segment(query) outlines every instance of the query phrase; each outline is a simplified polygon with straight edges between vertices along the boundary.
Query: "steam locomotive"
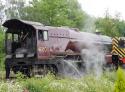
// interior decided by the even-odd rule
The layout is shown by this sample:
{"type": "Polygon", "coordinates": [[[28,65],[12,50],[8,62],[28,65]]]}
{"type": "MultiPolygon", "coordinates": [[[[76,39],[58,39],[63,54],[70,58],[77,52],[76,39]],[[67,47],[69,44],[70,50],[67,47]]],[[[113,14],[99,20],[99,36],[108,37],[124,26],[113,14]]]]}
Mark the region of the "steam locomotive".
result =
{"type": "MultiPolygon", "coordinates": [[[[112,63],[112,59],[112,53],[115,53],[112,50],[112,41],[111,37],[84,32],[80,32],[78,29],[65,27],[60,27],[44,26],[43,24],[36,22],[27,21],[15,19],[11,19],[4,22],[3,26],[6,27],[5,38],[5,43],[6,57],[5,62],[6,78],[9,78],[10,74],[10,70],[12,70],[15,74],[19,71],[25,74],[30,77],[30,76],[35,74],[35,72],[42,74],[46,73],[48,71],[46,70],[51,70],[59,74],[62,72],[63,68],[63,64],[60,60],[67,59],[75,59],[76,63],[81,64],[84,60],[84,59],[81,55],[82,48],[83,49],[88,48],[89,45],[93,44],[97,47],[105,46],[109,48],[106,53],[108,53],[105,55],[107,63],[112,63]]],[[[115,61],[117,61],[117,55],[115,57],[113,59],[115,61]]],[[[115,54],[122,54],[119,51],[115,54]]]]}

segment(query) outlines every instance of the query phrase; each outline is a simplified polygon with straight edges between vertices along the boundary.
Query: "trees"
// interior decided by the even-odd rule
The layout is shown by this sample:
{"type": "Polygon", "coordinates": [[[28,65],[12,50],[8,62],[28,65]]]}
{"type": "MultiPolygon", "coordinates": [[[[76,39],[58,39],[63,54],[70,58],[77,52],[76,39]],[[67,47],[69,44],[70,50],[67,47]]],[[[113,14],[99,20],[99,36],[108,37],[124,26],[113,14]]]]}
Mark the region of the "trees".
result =
{"type": "Polygon", "coordinates": [[[57,26],[63,26],[76,27],[82,29],[84,25],[84,21],[87,15],[86,13],[82,11],[80,6],[77,0],[33,0],[30,5],[30,6],[25,7],[22,9],[20,9],[20,18],[23,19],[27,20],[36,21],[40,22],[46,25],[57,26]]]}
{"type": "Polygon", "coordinates": [[[3,8],[5,8],[5,14],[7,18],[7,19],[12,18],[20,18],[20,14],[19,16],[20,13],[19,12],[20,8],[21,10],[23,6],[24,8],[25,4],[24,0],[6,0],[5,2],[5,6],[7,6],[3,8]]]}
{"type": "Polygon", "coordinates": [[[96,23],[96,27],[99,31],[100,30],[101,33],[112,37],[117,36],[125,36],[125,30],[124,32],[125,28],[125,21],[121,20],[118,18],[113,18],[109,16],[111,15],[107,14],[106,15],[104,18],[99,18],[97,19],[95,25],[96,23]]]}
{"type": "Polygon", "coordinates": [[[114,37],[115,36],[125,36],[125,21],[121,21],[118,17],[114,18],[110,17],[110,16],[107,10],[104,18],[100,18],[94,19],[96,18],[90,18],[81,8],[77,0],[33,0],[29,3],[31,4],[26,4],[26,1],[22,0],[8,0],[5,2],[9,5],[7,6],[9,7],[5,8],[7,18],[18,18],[26,20],[35,21],[43,23],[44,25],[57,26],[66,26],[79,28],[80,30],[83,29],[83,31],[95,32],[93,31],[96,29],[97,29],[101,31],[102,33],[103,34],[114,37]],[[95,22],[95,26],[94,23],[94,21],[95,22]],[[96,23],[95,21],[96,20],[96,23]],[[95,27],[96,25],[96,28],[95,27]]]}
{"type": "Polygon", "coordinates": [[[0,1],[0,25],[2,22],[4,17],[4,13],[2,12],[4,12],[3,7],[4,9],[4,6],[1,0],[0,1]]]}

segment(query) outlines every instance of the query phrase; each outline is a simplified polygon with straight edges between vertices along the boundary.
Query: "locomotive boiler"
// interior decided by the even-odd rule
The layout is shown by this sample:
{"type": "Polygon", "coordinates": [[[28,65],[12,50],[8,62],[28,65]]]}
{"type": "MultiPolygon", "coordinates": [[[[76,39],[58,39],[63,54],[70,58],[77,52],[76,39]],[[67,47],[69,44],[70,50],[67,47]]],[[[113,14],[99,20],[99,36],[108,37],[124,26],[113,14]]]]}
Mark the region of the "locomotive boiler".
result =
{"type": "MultiPolygon", "coordinates": [[[[43,74],[47,72],[47,70],[51,70],[55,72],[53,73],[57,73],[60,74],[63,69],[63,66],[61,60],[66,59],[78,59],[76,60],[77,62],[75,63],[79,63],[84,61],[84,59],[85,58],[81,57],[81,53],[82,49],[87,48],[90,44],[88,43],[92,43],[96,46],[107,46],[107,47],[111,46],[112,42],[111,38],[107,36],[100,35],[84,32],[80,32],[78,29],[65,27],[60,27],[44,26],[43,24],[36,22],[27,21],[15,19],[11,19],[4,22],[3,26],[6,27],[5,38],[5,45],[6,55],[5,64],[6,74],[6,78],[9,78],[10,72],[11,69],[14,73],[17,73],[19,71],[25,74],[30,77],[32,75],[36,72],[40,74],[43,74]]],[[[109,60],[111,58],[110,55],[107,55],[107,57],[110,57],[109,60]]]]}

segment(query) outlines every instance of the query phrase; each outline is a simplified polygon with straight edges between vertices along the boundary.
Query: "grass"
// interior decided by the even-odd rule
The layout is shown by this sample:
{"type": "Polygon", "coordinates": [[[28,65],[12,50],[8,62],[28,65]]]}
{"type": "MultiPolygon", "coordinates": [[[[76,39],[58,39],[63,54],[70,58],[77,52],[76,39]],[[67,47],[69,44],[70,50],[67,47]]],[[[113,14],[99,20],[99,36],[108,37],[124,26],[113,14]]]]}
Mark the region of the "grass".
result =
{"type": "Polygon", "coordinates": [[[1,81],[0,84],[0,92],[23,92],[23,88],[24,89],[22,85],[21,86],[19,82],[7,81],[8,82],[2,81],[1,81]]]}
{"type": "Polygon", "coordinates": [[[114,75],[115,75],[115,72],[108,72],[103,75],[104,76],[99,77],[95,77],[91,75],[87,75],[82,78],[78,79],[73,79],[69,78],[59,79],[50,74],[45,77],[41,79],[35,78],[28,79],[22,82],[23,86],[27,88],[31,92],[113,92],[114,90],[114,83],[116,79],[114,75]]]}
{"type": "MultiPolygon", "coordinates": [[[[29,92],[114,92],[114,91],[116,83],[119,84],[116,82],[117,74],[116,72],[105,72],[102,76],[98,77],[91,75],[87,75],[83,77],[78,79],[68,78],[60,78],[53,76],[55,75],[49,74],[42,78],[32,78],[24,79],[19,76],[18,77],[17,79],[9,81],[5,81],[1,80],[0,83],[0,92],[23,92],[25,88],[26,89],[30,91],[29,92]]],[[[115,91],[116,92],[121,92],[119,91],[115,91]]],[[[27,92],[29,91],[25,91],[27,92]]]]}

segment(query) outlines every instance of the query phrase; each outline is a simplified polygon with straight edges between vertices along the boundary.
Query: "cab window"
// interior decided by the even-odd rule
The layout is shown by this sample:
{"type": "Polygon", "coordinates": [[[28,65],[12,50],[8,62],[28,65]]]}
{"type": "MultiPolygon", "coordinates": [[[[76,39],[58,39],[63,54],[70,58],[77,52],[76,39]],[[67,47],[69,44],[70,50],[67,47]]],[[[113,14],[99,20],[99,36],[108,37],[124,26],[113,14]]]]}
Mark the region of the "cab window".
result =
{"type": "Polygon", "coordinates": [[[44,41],[48,40],[48,31],[44,30],[39,30],[38,33],[38,39],[44,41]]]}
{"type": "Polygon", "coordinates": [[[14,42],[18,42],[18,34],[14,34],[14,42]]]}
{"type": "Polygon", "coordinates": [[[11,40],[12,42],[12,33],[7,33],[7,40],[11,40]]]}

